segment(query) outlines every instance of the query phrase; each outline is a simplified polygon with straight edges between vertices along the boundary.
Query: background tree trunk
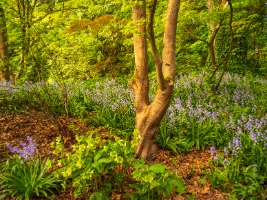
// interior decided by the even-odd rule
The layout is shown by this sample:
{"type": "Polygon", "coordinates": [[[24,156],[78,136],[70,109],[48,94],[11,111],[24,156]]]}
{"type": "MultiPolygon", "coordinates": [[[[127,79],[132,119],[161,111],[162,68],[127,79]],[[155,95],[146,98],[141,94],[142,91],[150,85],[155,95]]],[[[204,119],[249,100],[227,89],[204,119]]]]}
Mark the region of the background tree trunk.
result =
{"type": "MultiPolygon", "coordinates": [[[[155,157],[157,153],[157,146],[155,142],[161,121],[165,114],[171,100],[173,90],[175,75],[175,43],[177,22],[180,0],[169,0],[165,28],[163,43],[162,60],[158,55],[155,45],[155,42],[153,36],[153,23],[149,23],[150,31],[150,40],[152,49],[152,53],[156,66],[158,86],[159,85],[157,93],[152,103],[149,102],[149,91],[148,68],[147,44],[146,40],[147,36],[146,31],[146,0],[139,0],[132,9],[133,13],[133,19],[137,33],[134,36],[134,48],[136,69],[133,77],[130,83],[135,95],[134,105],[136,110],[136,120],[135,129],[139,131],[141,137],[136,150],[136,156],[147,159],[151,159],[155,157]]],[[[155,9],[155,8],[151,10],[152,22],[155,9]]],[[[156,6],[156,0],[151,2],[156,6]]]]}
{"type": "Polygon", "coordinates": [[[6,20],[5,18],[4,9],[0,7],[0,80],[4,81],[2,80],[8,81],[10,80],[10,76],[9,69],[7,62],[8,56],[8,52],[7,35],[6,20]]]}
{"type": "Polygon", "coordinates": [[[18,0],[17,3],[17,11],[20,18],[21,30],[22,35],[21,38],[22,41],[21,52],[20,66],[18,70],[18,73],[16,77],[16,80],[20,79],[25,73],[27,70],[27,68],[30,63],[30,49],[31,43],[30,45],[31,38],[30,31],[29,31],[32,25],[33,13],[37,3],[37,0],[35,0],[31,2],[27,0],[18,0]]]}

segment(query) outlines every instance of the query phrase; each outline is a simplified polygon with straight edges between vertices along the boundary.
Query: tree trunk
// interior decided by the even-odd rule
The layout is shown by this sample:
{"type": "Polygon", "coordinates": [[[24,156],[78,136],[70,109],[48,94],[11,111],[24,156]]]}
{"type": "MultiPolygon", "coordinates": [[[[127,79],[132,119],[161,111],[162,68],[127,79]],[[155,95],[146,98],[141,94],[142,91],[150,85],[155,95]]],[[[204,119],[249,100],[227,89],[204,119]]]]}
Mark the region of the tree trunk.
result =
{"type": "MultiPolygon", "coordinates": [[[[151,159],[157,155],[157,146],[155,142],[160,125],[160,123],[164,116],[171,100],[173,90],[175,75],[175,43],[177,22],[180,0],[169,0],[166,23],[165,24],[165,32],[163,42],[162,60],[158,55],[155,45],[155,42],[153,36],[153,19],[151,24],[149,24],[150,32],[150,38],[152,53],[156,66],[159,87],[154,99],[150,105],[149,98],[148,62],[147,50],[146,18],[146,0],[138,0],[132,10],[133,12],[133,19],[137,33],[134,36],[134,48],[136,69],[133,77],[129,84],[131,86],[135,95],[134,105],[136,110],[136,120],[135,129],[138,130],[141,137],[136,150],[136,156],[147,159],[151,159]]],[[[156,4],[156,0],[152,0],[152,4],[156,4]]],[[[152,11],[152,20],[154,15],[153,10],[152,11]]]]}
{"type": "Polygon", "coordinates": [[[22,34],[21,39],[22,40],[21,53],[20,66],[18,70],[18,73],[15,79],[17,80],[23,76],[27,70],[27,66],[29,65],[30,42],[30,33],[29,31],[32,25],[33,12],[36,6],[37,2],[37,0],[35,0],[32,2],[31,2],[27,0],[18,0],[17,3],[17,8],[18,14],[20,18],[21,30],[22,34]]]}
{"type": "Polygon", "coordinates": [[[5,16],[3,8],[0,7],[0,80],[4,81],[2,80],[8,81],[10,80],[10,76],[9,69],[7,62],[8,56],[8,52],[7,35],[7,30],[6,25],[5,16]]]}

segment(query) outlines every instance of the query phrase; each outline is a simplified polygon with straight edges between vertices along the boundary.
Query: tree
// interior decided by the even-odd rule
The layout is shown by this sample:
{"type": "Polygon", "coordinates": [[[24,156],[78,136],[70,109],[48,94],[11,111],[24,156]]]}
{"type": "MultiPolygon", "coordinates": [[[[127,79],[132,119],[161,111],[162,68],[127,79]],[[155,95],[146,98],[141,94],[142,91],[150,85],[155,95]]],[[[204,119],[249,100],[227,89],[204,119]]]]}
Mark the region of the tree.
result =
{"type": "MultiPolygon", "coordinates": [[[[209,34],[206,35],[208,35],[207,39],[204,39],[192,33],[196,30],[193,25],[188,26],[193,28],[186,28],[187,32],[188,30],[189,35],[198,40],[203,42],[207,45],[209,53],[211,69],[209,70],[211,75],[209,81],[211,85],[211,91],[216,92],[218,88],[218,84],[215,83],[215,74],[219,67],[221,65],[228,62],[232,48],[232,41],[233,37],[232,26],[232,22],[233,10],[231,0],[221,1],[222,0],[216,1],[208,0],[206,1],[202,1],[206,3],[206,7],[201,7],[201,10],[204,10],[205,15],[203,16],[207,16],[208,21],[206,22],[209,24],[208,29],[209,34]],[[226,18],[226,9],[229,5],[230,9],[230,13],[229,28],[231,35],[231,40],[229,49],[230,49],[227,54],[227,59],[225,59],[218,64],[217,61],[216,55],[218,55],[216,52],[216,38],[218,34],[223,22],[226,18]]],[[[206,26],[206,24],[204,25],[201,18],[201,20],[202,26],[206,26]]],[[[199,9],[199,6],[194,9],[199,9]]]]}
{"type": "Polygon", "coordinates": [[[32,24],[33,17],[33,13],[37,3],[37,0],[35,0],[32,2],[24,0],[18,0],[16,5],[17,9],[17,13],[19,17],[20,21],[21,29],[22,37],[21,35],[22,43],[21,50],[22,50],[21,54],[20,67],[19,71],[17,75],[16,79],[19,79],[24,73],[27,67],[27,59],[30,49],[30,36],[29,29],[31,28],[32,24]]]}
{"type": "Polygon", "coordinates": [[[139,133],[141,138],[140,139],[136,151],[136,156],[148,159],[153,158],[157,153],[157,146],[155,142],[161,121],[163,118],[170,103],[173,91],[175,75],[175,48],[176,30],[178,17],[178,13],[180,4],[180,0],[169,0],[165,25],[165,29],[163,41],[162,58],[159,56],[155,41],[153,26],[154,12],[155,14],[157,0],[152,0],[150,6],[148,17],[148,27],[149,37],[152,53],[156,68],[157,76],[158,89],[153,102],[150,103],[149,98],[148,58],[147,51],[146,8],[146,0],[135,0],[132,10],[133,14],[133,21],[135,26],[136,32],[134,35],[134,45],[135,63],[136,67],[135,72],[130,82],[130,85],[133,90],[135,97],[134,104],[136,111],[136,117],[135,128],[139,133]]]}
{"type": "Polygon", "coordinates": [[[7,36],[7,32],[5,15],[4,10],[0,4],[0,81],[2,80],[9,81],[10,79],[9,68],[7,63],[8,55],[8,51],[7,36]]]}

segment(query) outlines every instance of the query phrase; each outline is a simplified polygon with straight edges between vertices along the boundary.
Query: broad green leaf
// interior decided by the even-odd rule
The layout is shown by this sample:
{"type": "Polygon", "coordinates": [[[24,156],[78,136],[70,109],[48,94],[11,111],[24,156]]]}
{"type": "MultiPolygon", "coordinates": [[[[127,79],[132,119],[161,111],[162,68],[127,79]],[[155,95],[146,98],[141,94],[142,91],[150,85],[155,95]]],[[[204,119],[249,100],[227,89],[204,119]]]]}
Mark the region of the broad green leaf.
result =
{"type": "Polygon", "coordinates": [[[97,162],[102,155],[103,153],[102,149],[101,151],[100,149],[94,157],[94,162],[97,162]]]}
{"type": "Polygon", "coordinates": [[[96,163],[93,164],[93,166],[97,169],[100,174],[104,171],[104,165],[101,163],[96,162],[96,163]]]}
{"type": "Polygon", "coordinates": [[[166,165],[158,164],[154,164],[156,165],[151,165],[149,168],[149,170],[154,172],[157,173],[161,173],[165,170],[167,166],[166,165]]]}
{"type": "Polygon", "coordinates": [[[111,158],[102,158],[97,161],[100,163],[110,163],[114,160],[111,158]]]}

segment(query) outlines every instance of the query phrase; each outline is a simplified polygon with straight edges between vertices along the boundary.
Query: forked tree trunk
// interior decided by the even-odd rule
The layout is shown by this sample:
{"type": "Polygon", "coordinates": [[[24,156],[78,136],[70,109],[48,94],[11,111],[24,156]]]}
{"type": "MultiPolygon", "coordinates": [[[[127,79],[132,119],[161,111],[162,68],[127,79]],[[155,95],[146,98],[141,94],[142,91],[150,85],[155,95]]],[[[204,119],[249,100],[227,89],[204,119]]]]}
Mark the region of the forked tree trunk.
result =
{"type": "Polygon", "coordinates": [[[7,63],[8,55],[8,51],[7,36],[7,32],[5,16],[3,8],[0,7],[0,80],[2,80],[9,81],[10,79],[9,68],[7,63]]]}
{"type": "Polygon", "coordinates": [[[139,131],[141,137],[136,150],[137,157],[141,157],[146,159],[150,159],[156,156],[157,152],[157,146],[155,142],[161,121],[165,114],[171,100],[173,90],[175,75],[175,43],[177,22],[180,0],[169,0],[165,26],[165,31],[163,41],[162,60],[159,56],[156,48],[153,30],[153,18],[155,10],[156,0],[152,0],[152,8],[150,12],[151,19],[149,25],[149,31],[152,53],[156,67],[158,82],[158,90],[152,103],[149,102],[149,91],[148,68],[147,43],[146,24],[146,0],[138,0],[134,2],[135,6],[133,6],[133,19],[137,33],[134,36],[134,47],[136,70],[130,84],[133,90],[135,97],[134,104],[136,111],[136,120],[135,129],[139,131]]]}

